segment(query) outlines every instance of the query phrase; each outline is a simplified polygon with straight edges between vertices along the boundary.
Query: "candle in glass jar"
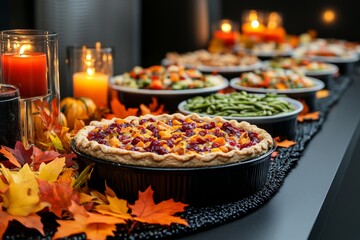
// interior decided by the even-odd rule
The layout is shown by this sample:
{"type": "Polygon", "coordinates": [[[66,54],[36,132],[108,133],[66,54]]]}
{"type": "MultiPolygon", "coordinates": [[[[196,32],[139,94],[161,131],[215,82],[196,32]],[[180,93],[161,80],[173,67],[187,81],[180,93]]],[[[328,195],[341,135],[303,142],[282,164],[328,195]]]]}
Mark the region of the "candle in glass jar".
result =
{"type": "Polygon", "coordinates": [[[220,24],[220,27],[214,31],[214,38],[219,40],[223,41],[225,45],[229,46],[233,45],[238,41],[239,35],[239,34],[235,28],[234,30],[234,24],[229,20],[222,20],[220,24]]]}
{"type": "Polygon", "coordinates": [[[73,93],[74,97],[87,97],[92,99],[98,107],[103,107],[107,105],[108,91],[108,80],[109,76],[107,74],[101,73],[78,72],[73,74],[73,93]]]}
{"type": "Polygon", "coordinates": [[[284,42],[286,34],[285,30],[282,26],[282,19],[280,15],[276,12],[271,12],[268,17],[268,21],[266,30],[264,32],[264,41],[271,41],[279,43],[284,42]]]}
{"type": "Polygon", "coordinates": [[[46,54],[38,52],[24,52],[24,50],[20,50],[20,53],[6,53],[2,55],[2,63],[3,71],[4,83],[15,85],[19,88],[21,98],[28,98],[40,96],[45,96],[47,93],[47,71],[46,54]]]}
{"type": "Polygon", "coordinates": [[[14,149],[16,142],[21,140],[20,113],[20,106],[19,93],[18,89],[14,86],[6,84],[0,84],[0,145],[8,146],[14,149]]]}
{"type": "Polygon", "coordinates": [[[261,40],[265,27],[262,22],[259,15],[258,15],[257,11],[253,10],[251,10],[245,18],[244,22],[242,26],[242,31],[244,35],[255,39],[256,40],[261,40]]]}

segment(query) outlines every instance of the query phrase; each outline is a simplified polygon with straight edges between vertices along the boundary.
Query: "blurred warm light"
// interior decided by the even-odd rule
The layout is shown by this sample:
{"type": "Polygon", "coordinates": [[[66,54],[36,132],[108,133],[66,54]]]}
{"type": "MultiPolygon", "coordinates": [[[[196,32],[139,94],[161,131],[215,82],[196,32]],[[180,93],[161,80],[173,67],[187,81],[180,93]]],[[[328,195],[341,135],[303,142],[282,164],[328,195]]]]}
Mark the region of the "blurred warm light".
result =
{"type": "Polygon", "coordinates": [[[252,20],[251,22],[251,26],[254,28],[258,28],[259,26],[260,25],[258,20],[252,20]]]}
{"type": "Polygon", "coordinates": [[[324,11],[322,15],[322,18],[325,23],[332,23],[334,22],[336,18],[336,14],[333,10],[329,9],[328,9],[324,11]]]}
{"type": "Polygon", "coordinates": [[[281,26],[282,20],[281,15],[276,12],[271,12],[268,17],[268,21],[267,26],[269,28],[274,29],[280,26],[281,26]]]}
{"type": "Polygon", "coordinates": [[[232,31],[232,27],[231,22],[224,20],[221,24],[221,30],[224,32],[230,32],[232,31]]]}

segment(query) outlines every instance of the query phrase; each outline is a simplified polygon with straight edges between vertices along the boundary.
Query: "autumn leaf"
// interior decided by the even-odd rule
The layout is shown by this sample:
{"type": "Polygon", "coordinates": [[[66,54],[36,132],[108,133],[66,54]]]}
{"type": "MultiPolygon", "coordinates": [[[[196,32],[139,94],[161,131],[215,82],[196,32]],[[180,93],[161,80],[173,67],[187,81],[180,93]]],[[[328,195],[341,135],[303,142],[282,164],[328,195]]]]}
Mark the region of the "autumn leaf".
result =
{"type": "Polygon", "coordinates": [[[113,97],[113,98],[110,103],[111,109],[113,113],[113,114],[108,115],[106,118],[111,118],[115,117],[120,118],[125,118],[129,116],[136,116],[138,109],[136,108],[130,108],[126,109],[126,107],[121,103],[117,97],[113,97]]]}
{"type": "Polygon", "coordinates": [[[21,141],[17,141],[14,149],[8,148],[7,148],[13,155],[21,165],[22,166],[27,163],[29,164],[33,163],[32,162],[33,147],[28,148],[27,150],[21,141]]]}
{"type": "Polygon", "coordinates": [[[141,115],[152,114],[152,115],[156,115],[163,114],[164,112],[164,106],[162,103],[159,107],[158,101],[156,97],[151,97],[152,101],[149,105],[149,107],[143,104],[140,105],[141,115]]]}
{"type": "Polygon", "coordinates": [[[46,164],[44,162],[40,164],[39,173],[38,179],[39,177],[39,179],[51,182],[53,182],[57,180],[60,174],[63,170],[65,166],[65,158],[57,158],[52,161],[46,164]]]}
{"type": "Polygon", "coordinates": [[[288,148],[296,144],[298,142],[294,141],[285,139],[286,140],[281,141],[279,137],[275,137],[275,139],[274,137],[275,143],[277,147],[288,148]]]}
{"type": "Polygon", "coordinates": [[[1,170],[4,175],[9,183],[9,187],[5,192],[0,194],[3,200],[2,206],[7,209],[5,210],[12,215],[19,216],[27,216],[32,213],[36,213],[44,208],[49,205],[48,204],[40,202],[39,192],[39,188],[37,182],[35,178],[35,174],[30,168],[28,164],[25,164],[18,172],[12,173],[7,169],[1,166],[1,170]]]}
{"type": "Polygon", "coordinates": [[[154,224],[169,225],[175,223],[182,224],[188,226],[187,221],[177,216],[173,216],[175,213],[182,212],[187,205],[180,202],[175,202],[171,199],[163,201],[158,204],[155,204],[153,198],[153,191],[150,186],[143,192],[139,192],[139,198],[134,205],[129,205],[132,211],[132,215],[134,215],[134,220],[145,223],[154,224]]]}
{"type": "Polygon", "coordinates": [[[298,115],[297,120],[300,122],[306,121],[317,120],[319,119],[320,113],[321,112],[318,111],[314,112],[298,115]]]}
{"type": "Polygon", "coordinates": [[[0,146],[0,154],[1,154],[6,158],[9,160],[5,161],[1,161],[2,165],[3,163],[5,167],[10,168],[18,167],[19,169],[21,166],[21,165],[13,155],[8,148],[4,146],[0,146]]]}
{"type": "Polygon", "coordinates": [[[41,163],[47,163],[54,160],[56,158],[61,154],[53,150],[43,151],[36,147],[34,147],[33,158],[33,166],[35,170],[38,170],[41,163]]]}
{"type": "Polygon", "coordinates": [[[132,218],[130,214],[128,213],[129,209],[127,205],[127,201],[126,200],[117,198],[116,194],[107,186],[105,191],[106,195],[106,202],[102,204],[97,205],[95,208],[96,211],[100,213],[117,217],[125,219],[130,219],[132,218]]]}
{"type": "Polygon", "coordinates": [[[278,156],[279,153],[276,151],[275,151],[271,154],[271,158],[276,158],[274,157],[278,156]]]}
{"type": "Polygon", "coordinates": [[[326,98],[330,95],[330,91],[325,89],[323,89],[316,92],[316,97],[317,99],[326,98]]]}
{"type": "Polygon", "coordinates": [[[58,99],[56,98],[54,98],[51,103],[51,110],[50,112],[48,106],[38,106],[39,114],[42,121],[43,127],[45,129],[50,132],[55,132],[53,133],[59,134],[61,131],[62,127],[60,123],[58,118],[59,114],[59,111],[57,103],[58,99]]]}
{"type": "Polygon", "coordinates": [[[41,179],[37,179],[40,191],[40,200],[43,202],[49,203],[49,210],[53,213],[60,218],[62,217],[64,212],[68,211],[69,206],[70,206],[72,201],[73,201],[79,204],[80,202],[79,195],[74,190],[71,186],[71,180],[51,182],[46,181],[41,179]]]}
{"type": "Polygon", "coordinates": [[[33,228],[37,230],[44,236],[43,224],[42,224],[40,215],[35,214],[31,214],[25,217],[21,216],[14,216],[5,211],[1,211],[1,207],[0,209],[0,220],[1,218],[0,225],[0,239],[3,239],[3,235],[7,229],[8,225],[11,221],[15,220],[19,222],[23,225],[28,228],[33,228]]]}
{"type": "Polygon", "coordinates": [[[55,239],[60,238],[66,237],[75,234],[86,233],[86,239],[105,239],[109,236],[114,236],[114,232],[116,229],[116,224],[122,224],[126,222],[122,219],[111,216],[108,216],[100,214],[88,212],[84,207],[79,205],[72,201],[72,203],[68,210],[73,214],[74,220],[56,220],[60,225],[57,230],[54,236],[55,239]]]}

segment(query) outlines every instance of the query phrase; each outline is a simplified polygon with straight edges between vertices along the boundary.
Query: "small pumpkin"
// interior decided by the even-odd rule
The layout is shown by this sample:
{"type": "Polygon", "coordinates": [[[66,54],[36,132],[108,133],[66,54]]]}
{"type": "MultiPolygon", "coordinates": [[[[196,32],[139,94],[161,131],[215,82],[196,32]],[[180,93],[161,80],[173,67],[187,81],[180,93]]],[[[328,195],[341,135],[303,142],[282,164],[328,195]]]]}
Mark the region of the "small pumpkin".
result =
{"type": "Polygon", "coordinates": [[[87,120],[92,118],[92,117],[95,113],[97,109],[97,107],[93,100],[89,98],[85,97],[81,97],[75,98],[71,97],[67,97],[63,99],[62,99],[60,103],[60,108],[62,113],[66,116],[67,122],[69,128],[73,128],[74,127],[74,123],[76,119],[83,120],[87,120]]]}

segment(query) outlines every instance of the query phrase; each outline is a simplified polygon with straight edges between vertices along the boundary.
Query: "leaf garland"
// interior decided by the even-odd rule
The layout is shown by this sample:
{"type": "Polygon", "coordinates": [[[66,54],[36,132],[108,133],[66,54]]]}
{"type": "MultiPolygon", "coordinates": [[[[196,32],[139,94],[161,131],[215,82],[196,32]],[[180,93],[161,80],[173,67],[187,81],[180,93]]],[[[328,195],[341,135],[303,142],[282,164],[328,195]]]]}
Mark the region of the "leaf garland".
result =
{"type": "Polygon", "coordinates": [[[26,150],[21,142],[17,142],[14,150],[2,146],[0,152],[8,160],[0,162],[0,238],[2,238],[11,221],[17,221],[27,228],[36,229],[41,235],[45,235],[41,219],[44,212],[49,212],[53,213],[59,226],[53,238],[61,238],[76,234],[85,233],[88,239],[105,239],[109,236],[114,236],[117,224],[131,225],[130,232],[137,223],[169,225],[176,224],[188,225],[185,219],[174,215],[184,211],[187,205],[170,199],[156,204],[153,199],[153,191],[150,186],[143,192],[139,192],[139,198],[134,204],[130,204],[124,199],[119,199],[113,191],[107,185],[104,194],[96,191],[91,191],[83,184],[91,172],[91,165],[78,175],[78,179],[75,178],[78,170],[67,165],[67,158],[72,159],[74,154],[62,155],[54,151],[43,151],[34,146],[26,150]],[[2,162],[8,163],[10,167],[6,167],[2,162]]]}

